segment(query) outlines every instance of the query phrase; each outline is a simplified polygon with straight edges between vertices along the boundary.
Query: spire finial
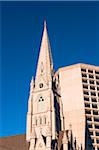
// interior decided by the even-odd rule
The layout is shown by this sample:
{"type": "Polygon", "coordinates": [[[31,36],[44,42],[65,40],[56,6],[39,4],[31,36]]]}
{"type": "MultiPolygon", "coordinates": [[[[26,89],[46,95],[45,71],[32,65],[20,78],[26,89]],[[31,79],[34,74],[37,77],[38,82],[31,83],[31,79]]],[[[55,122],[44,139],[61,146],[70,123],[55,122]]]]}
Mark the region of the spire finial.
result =
{"type": "Polygon", "coordinates": [[[44,27],[46,27],[46,20],[44,20],[44,27]]]}

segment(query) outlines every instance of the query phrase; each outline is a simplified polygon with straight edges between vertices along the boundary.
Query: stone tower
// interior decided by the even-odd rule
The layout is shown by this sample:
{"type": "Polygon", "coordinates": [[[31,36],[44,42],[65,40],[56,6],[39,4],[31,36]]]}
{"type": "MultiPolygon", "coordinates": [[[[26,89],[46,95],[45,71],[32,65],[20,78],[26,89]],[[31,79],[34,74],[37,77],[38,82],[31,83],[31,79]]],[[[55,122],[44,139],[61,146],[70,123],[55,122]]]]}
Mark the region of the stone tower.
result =
{"type": "Polygon", "coordinates": [[[57,136],[60,130],[61,126],[60,116],[58,102],[57,104],[57,99],[55,95],[54,88],[55,90],[54,75],[53,64],[52,59],[50,46],[47,31],[46,22],[44,22],[44,29],[42,39],[39,56],[36,74],[35,80],[32,78],[30,86],[30,94],[28,102],[27,124],[27,127],[26,140],[30,143],[29,150],[50,150],[57,146],[57,136]],[[57,127],[56,123],[57,121],[59,122],[57,127]]]}

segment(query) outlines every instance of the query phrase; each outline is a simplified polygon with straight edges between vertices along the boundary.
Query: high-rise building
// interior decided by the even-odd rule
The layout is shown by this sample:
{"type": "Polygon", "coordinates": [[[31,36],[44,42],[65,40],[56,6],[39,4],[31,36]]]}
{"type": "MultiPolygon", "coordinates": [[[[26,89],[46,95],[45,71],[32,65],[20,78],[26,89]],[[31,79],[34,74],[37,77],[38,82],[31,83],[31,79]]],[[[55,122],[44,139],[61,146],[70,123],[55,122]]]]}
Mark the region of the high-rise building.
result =
{"type": "Polygon", "coordinates": [[[44,24],[44,28],[38,61],[35,80],[33,77],[30,84],[30,93],[28,103],[27,121],[26,140],[30,143],[29,150],[95,150],[99,150],[99,67],[94,66],[85,64],[79,64],[68,66],[63,68],[59,68],[56,72],[54,71],[52,58],[50,45],[47,32],[46,21],[44,24]]]}
{"type": "Polygon", "coordinates": [[[70,124],[71,126],[73,134],[73,135],[76,139],[79,146],[80,143],[85,150],[87,146],[92,140],[92,144],[95,150],[99,150],[99,67],[93,66],[94,65],[80,64],[75,64],[77,65],[72,65],[67,67],[61,68],[60,67],[56,74],[56,78],[58,75],[59,81],[60,93],[63,105],[63,110],[65,121],[64,120],[65,126],[65,130],[69,129],[70,124]]]}

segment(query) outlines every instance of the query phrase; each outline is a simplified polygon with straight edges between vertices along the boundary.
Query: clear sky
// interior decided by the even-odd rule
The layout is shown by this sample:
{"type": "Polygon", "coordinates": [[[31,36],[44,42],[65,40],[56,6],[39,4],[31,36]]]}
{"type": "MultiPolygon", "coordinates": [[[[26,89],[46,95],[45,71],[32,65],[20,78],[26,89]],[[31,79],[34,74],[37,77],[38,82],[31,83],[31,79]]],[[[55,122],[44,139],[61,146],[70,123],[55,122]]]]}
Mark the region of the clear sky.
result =
{"type": "Polygon", "coordinates": [[[90,64],[99,65],[99,2],[1,2],[1,25],[1,47],[0,51],[1,57],[1,63],[0,76],[1,76],[0,85],[0,136],[5,136],[17,134],[25,133],[26,123],[26,119],[27,105],[29,93],[29,85],[32,75],[35,75],[37,61],[40,45],[43,27],[44,18],[47,22],[49,38],[50,40],[55,70],[60,67],[65,66],[72,64],[79,63],[86,63],[90,64]]]}

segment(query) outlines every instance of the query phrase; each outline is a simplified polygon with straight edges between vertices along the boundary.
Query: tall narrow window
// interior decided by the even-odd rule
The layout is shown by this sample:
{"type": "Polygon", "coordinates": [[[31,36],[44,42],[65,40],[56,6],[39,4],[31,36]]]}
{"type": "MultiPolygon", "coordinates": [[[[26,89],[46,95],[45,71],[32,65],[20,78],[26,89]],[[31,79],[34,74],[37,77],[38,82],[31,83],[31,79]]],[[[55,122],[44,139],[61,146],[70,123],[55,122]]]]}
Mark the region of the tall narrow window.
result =
{"type": "Polygon", "coordinates": [[[40,124],[42,124],[42,118],[40,116],[40,124]]]}
{"type": "Polygon", "coordinates": [[[44,124],[46,124],[46,117],[44,117],[44,124]]]}
{"type": "Polygon", "coordinates": [[[37,118],[35,118],[35,125],[37,125],[37,118]]]}

